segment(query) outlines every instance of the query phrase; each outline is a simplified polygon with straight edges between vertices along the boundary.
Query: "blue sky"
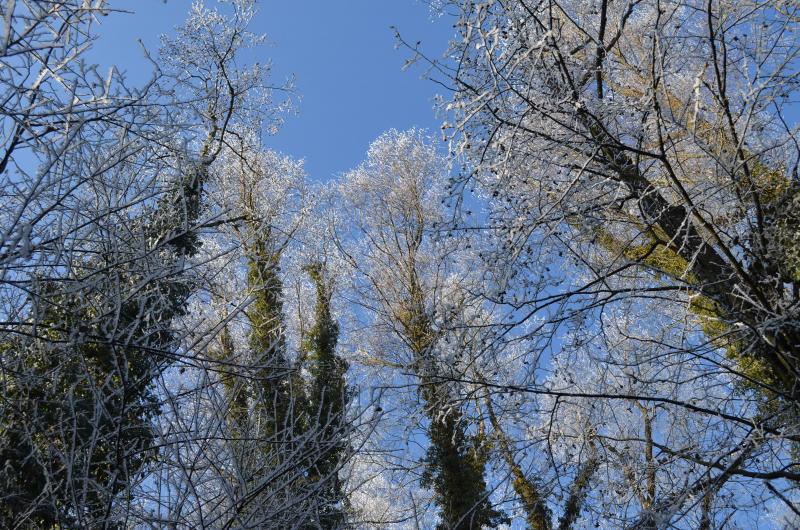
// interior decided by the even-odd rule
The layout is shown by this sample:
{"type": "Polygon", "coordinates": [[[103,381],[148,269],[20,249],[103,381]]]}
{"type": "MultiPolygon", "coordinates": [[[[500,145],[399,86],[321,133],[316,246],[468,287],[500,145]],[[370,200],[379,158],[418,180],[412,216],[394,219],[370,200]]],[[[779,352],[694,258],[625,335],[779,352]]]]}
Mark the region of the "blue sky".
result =
{"type": "MultiPolygon", "coordinates": [[[[433,110],[433,98],[442,88],[432,82],[420,79],[424,71],[420,66],[403,71],[402,65],[410,55],[408,49],[396,49],[395,33],[389,26],[396,26],[409,42],[422,41],[422,46],[437,56],[446,50],[447,42],[454,31],[451,19],[433,17],[428,6],[419,0],[261,0],[253,31],[267,34],[270,44],[260,52],[263,56],[272,58],[275,82],[293,74],[300,99],[296,115],[289,116],[283,129],[267,142],[271,148],[304,160],[309,174],[313,180],[326,180],[357,165],[364,157],[369,143],[385,130],[418,127],[437,132],[439,125],[433,110]]],[[[140,38],[151,51],[158,50],[158,37],[182,22],[191,0],[110,0],[111,7],[135,12],[131,14],[115,14],[103,19],[101,38],[93,52],[102,64],[116,64],[127,70],[133,80],[147,69],[136,39],[140,38]]]]}

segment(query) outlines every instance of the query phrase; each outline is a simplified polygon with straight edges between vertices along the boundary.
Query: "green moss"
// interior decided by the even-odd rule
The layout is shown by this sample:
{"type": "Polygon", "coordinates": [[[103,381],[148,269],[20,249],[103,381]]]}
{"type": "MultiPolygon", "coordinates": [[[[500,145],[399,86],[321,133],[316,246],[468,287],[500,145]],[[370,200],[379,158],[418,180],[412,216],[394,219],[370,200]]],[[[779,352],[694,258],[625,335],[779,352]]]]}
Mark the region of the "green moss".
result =
{"type": "MultiPolygon", "coordinates": [[[[695,318],[701,330],[715,346],[724,349],[728,358],[736,361],[738,371],[747,377],[740,382],[741,388],[763,392],[763,385],[780,387],[781,381],[772,367],[759,352],[747,351],[742,342],[745,339],[739,331],[730,324],[723,309],[719,303],[704,295],[694,295],[689,299],[688,310],[695,318]]],[[[643,234],[649,240],[641,244],[624,243],[606,230],[598,227],[595,239],[600,247],[609,252],[624,258],[657,274],[663,279],[680,281],[699,290],[696,278],[689,271],[689,263],[673,249],[664,243],[665,238],[654,229],[643,234]]],[[[775,397],[768,393],[768,398],[775,397]]]]}

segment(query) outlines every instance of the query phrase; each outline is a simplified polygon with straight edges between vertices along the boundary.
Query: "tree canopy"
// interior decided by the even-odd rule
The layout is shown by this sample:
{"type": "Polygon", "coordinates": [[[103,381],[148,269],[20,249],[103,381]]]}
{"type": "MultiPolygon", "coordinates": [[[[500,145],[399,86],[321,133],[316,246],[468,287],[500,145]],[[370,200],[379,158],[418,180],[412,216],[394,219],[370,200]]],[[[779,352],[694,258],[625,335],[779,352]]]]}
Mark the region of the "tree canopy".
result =
{"type": "Polygon", "coordinates": [[[397,32],[397,45],[441,92],[435,103],[442,131],[385,129],[351,170],[337,175],[308,175],[304,161],[274,150],[272,140],[298,95],[290,81],[276,83],[269,61],[254,60],[268,40],[253,31],[257,0],[197,1],[159,50],[145,50],[149,79],[135,84],[115,67],[103,76],[89,60],[91,46],[105,44],[97,29],[99,17],[121,15],[113,0],[10,0],[0,7],[0,524],[10,529],[102,528],[530,530],[792,528],[800,526],[800,139],[797,121],[800,4],[793,0],[441,0],[429,4],[431,14],[453,22],[453,39],[434,45],[397,32]]]}

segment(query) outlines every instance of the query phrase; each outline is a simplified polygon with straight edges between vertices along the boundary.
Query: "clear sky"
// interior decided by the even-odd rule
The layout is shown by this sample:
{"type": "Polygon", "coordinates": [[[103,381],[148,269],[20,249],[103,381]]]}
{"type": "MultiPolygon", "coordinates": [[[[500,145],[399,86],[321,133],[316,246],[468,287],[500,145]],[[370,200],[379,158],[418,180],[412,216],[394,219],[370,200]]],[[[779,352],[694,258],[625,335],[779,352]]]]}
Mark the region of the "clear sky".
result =
{"type": "MultiPolygon", "coordinates": [[[[364,157],[369,143],[385,130],[421,127],[438,133],[439,122],[433,111],[433,98],[442,88],[432,82],[420,79],[424,70],[420,67],[402,70],[403,63],[411,56],[407,49],[397,49],[392,26],[396,26],[409,42],[422,41],[424,47],[439,56],[454,32],[451,19],[433,17],[428,6],[419,0],[261,0],[253,31],[267,34],[270,44],[260,52],[265,56],[272,58],[276,83],[293,73],[300,100],[296,115],[290,116],[281,131],[269,140],[270,147],[298,158],[304,158],[310,177],[316,180],[325,180],[358,164],[364,157]]],[[[191,0],[110,0],[111,7],[133,11],[133,14],[115,14],[103,19],[101,39],[93,52],[101,63],[121,65],[135,79],[139,70],[147,69],[137,42],[138,37],[154,52],[158,46],[158,37],[182,22],[191,0]]],[[[205,0],[210,6],[216,0],[205,0]]]]}

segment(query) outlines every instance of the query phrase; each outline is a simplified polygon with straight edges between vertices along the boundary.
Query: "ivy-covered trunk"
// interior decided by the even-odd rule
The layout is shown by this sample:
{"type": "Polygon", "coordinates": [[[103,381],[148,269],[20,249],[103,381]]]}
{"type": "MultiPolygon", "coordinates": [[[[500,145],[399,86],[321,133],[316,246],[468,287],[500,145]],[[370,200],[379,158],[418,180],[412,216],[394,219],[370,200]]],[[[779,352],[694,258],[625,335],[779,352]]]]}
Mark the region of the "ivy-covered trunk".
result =
{"type": "Polygon", "coordinates": [[[39,527],[84,528],[102,521],[105,528],[121,527],[124,522],[115,520],[114,504],[154,455],[152,421],[159,409],[152,381],[168,366],[177,345],[172,320],[185,314],[185,304],[194,287],[184,273],[184,262],[199,249],[194,227],[198,217],[207,164],[201,162],[151,208],[146,208],[133,223],[132,233],[104,227],[112,235],[70,264],[71,272],[63,278],[38,278],[31,281],[27,333],[4,336],[2,383],[7,400],[2,406],[0,432],[0,490],[15,493],[0,496],[0,521],[3,527],[16,528],[22,520],[39,527]]]}
{"type": "Polygon", "coordinates": [[[344,528],[346,521],[345,505],[346,501],[339,475],[339,470],[348,450],[347,442],[349,430],[346,407],[349,399],[345,376],[348,364],[335,353],[340,329],[331,313],[332,287],[322,265],[316,263],[306,267],[316,287],[316,300],[313,326],[305,339],[305,349],[308,353],[312,379],[309,403],[310,424],[315,426],[318,432],[314,433],[317,450],[311,457],[309,467],[309,481],[315,489],[317,524],[325,530],[344,528]]]}
{"type": "MultiPolygon", "coordinates": [[[[474,442],[466,431],[467,423],[454,408],[445,382],[438,377],[434,352],[437,337],[425,308],[425,295],[416,275],[415,268],[410,266],[409,297],[400,313],[401,324],[414,356],[416,373],[420,380],[421,393],[425,402],[425,410],[430,422],[429,431],[430,446],[425,457],[425,468],[422,478],[423,485],[434,489],[440,510],[440,522],[437,530],[463,530],[493,527],[505,521],[504,515],[492,507],[484,476],[484,461],[476,452],[474,442]]],[[[413,251],[410,260],[413,265],[413,251]]]]}

